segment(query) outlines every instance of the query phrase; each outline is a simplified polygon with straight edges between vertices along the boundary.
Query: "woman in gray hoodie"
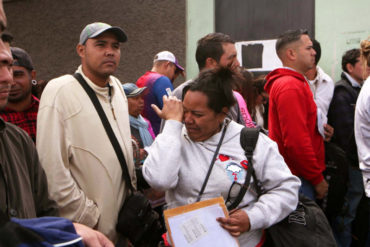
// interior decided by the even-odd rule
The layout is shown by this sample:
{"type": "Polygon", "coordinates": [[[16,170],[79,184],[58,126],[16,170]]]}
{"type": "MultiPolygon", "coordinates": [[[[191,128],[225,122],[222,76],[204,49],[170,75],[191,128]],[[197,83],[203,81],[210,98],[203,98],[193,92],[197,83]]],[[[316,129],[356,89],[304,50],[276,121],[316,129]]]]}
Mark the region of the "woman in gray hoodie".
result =
{"type": "MultiPolygon", "coordinates": [[[[144,163],[143,174],[147,182],[155,189],[166,191],[166,200],[168,204],[187,205],[195,202],[207,174],[212,158],[225,128],[225,135],[207,184],[203,194],[203,198],[222,196],[226,200],[229,196],[230,187],[236,183],[243,185],[247,172],[248,161],[240,144],[240,132],[245,127],[225,117],[228,110],[235,102],[232,92],[231,85],[235,79],[235,74],[228,69],[217,69],[202,72],[196,80],[184,89],[183,103],[173,96],[164,96],[164,106],[161,110],[156,107],[154,109],[160,117],[166,120],[166,124],[162,132],[147,150],[148,156],[144,163]]],[[[264,189],[264,194],[258,196],[253,182],[244,196],[237,210],[230,211],[230,217],[216,219],[232,236],[237,237],[241,246],[260,246],[264,240],[263,230],[283,219],[296,208],[298,200],[299,179],[292,174],[278,151],[277,144],[261,133],[252,157],[256,176],[264,189]]]]}

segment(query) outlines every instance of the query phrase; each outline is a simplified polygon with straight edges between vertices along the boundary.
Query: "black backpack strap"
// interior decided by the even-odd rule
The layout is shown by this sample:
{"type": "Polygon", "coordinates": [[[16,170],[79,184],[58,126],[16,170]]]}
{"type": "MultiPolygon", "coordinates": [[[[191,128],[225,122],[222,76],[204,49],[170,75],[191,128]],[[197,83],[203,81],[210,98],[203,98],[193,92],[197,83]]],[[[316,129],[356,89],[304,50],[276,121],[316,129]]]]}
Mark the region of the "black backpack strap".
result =
{"type": "Polygon", "coordinates": [[[255,177],[252,159],[254,150],[259,137],[260,127],[254,128],[252,128],[244,127],[241,132],[240,137],[240,143],[244,150],[245,150],[245,154],[247,158],[248,162],[247,174],[245,180],[244,184],[235,200],[232,204],[228,206],[228,210],[231,210],[235,208],[239,205],[243,198],[250,184],[251,178],[251,176],[255,177]]]}
{"type": "Polygon", "coordinates": [[[73,76],[76,78],[86,92],[90,98],[98,114],[114,149],[121,166],[122,170],[123,177],[128,187],[131,191],[135,191],[132,185],[131,180],[129,173],[127,164],[123,153],[120,145],[115,135],[107,117],[94,91],[87,83],[80,73],[75,73],[73,76]]]}

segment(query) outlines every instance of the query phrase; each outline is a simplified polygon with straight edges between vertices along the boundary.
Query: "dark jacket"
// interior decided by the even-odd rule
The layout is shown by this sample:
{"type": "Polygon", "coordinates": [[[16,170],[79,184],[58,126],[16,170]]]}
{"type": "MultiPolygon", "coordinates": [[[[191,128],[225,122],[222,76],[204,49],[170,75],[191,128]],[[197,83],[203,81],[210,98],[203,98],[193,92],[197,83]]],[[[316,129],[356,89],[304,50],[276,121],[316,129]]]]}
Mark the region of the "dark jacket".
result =
{"type": "Polygon", "coordinates": [[[334,129],[334,135],[332,141],[345,151],[347,156],[349,160],[353,166],[358,167],[358,162],[357,149],[354,134],[354,122],[355,106],[358,95],[360,91],[360,87],[353,87],[352,85],[343,72],[341,75],[341,80],[337,81],[335,86],[334,93],[329,109],[328,114],[328,122],[334,129]]]}
{"type": "Polygon", "coordinates": [[[5,122],[0,117],[0,209],[5,213],[11,217],[24,218],[31,218],[43,216],[58,216],[58,211],[55,202],[49,199],[48,194],[48,189],[47,180],[43,169],[40,165],[36,149],[33,142],[26,132],[12,124],[5,122]]]}

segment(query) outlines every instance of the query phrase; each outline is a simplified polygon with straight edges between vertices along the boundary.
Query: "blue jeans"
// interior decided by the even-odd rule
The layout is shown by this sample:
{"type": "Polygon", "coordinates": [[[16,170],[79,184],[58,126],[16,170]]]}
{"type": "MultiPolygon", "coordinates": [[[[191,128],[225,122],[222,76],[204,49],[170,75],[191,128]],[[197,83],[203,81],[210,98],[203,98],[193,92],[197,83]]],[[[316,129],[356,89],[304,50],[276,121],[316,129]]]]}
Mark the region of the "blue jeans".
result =
{"type": "Polygon", "coordinates": [[[299,190],[299,193],[301,193],[305,195],[305,196],[314,201],[315,201],[315,190],[313,185],[306,180],[304,178],[300,177],[301,182],[301,186],[299,190]]]}
{"type": "Polygon", "coordinates": [[[349,176],[348,189],[346,194],[346,198],[344,206],[347,210],[343,215],[337,216],[334,220],[332,225],[334,236],[336,240],[339,247],[350,247],[352,240],[352,227],[351,225],[356,216],[356,211],[360,201],[363,195],[364,191],[362,176],[361,171],[357,168],[349,167],[349,176]]]}

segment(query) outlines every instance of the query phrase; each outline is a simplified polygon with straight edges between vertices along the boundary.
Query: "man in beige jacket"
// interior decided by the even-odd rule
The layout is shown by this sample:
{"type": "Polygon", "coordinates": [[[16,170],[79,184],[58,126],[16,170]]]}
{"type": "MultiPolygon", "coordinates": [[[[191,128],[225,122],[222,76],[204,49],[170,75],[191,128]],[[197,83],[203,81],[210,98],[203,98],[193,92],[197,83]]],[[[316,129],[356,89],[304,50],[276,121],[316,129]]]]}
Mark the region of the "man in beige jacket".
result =
{"type": "MultiPolygon", "coordinates": [[[[103,232],[114,242],[117,238],[115,228],[118,214],[127,194],[127,187],[123,178],[121,166],[111,143],[97,112],[87,94],[76,79],[71,75],[64,75],[49,82],[43,93],[40,103],[37,124],[37,149],[40,155],[41,163],[47,175],[50,197],[55,200],[60,208],[60,215],[103,232]]],[[[81,64],[76,72],[81,74],[88,84],[94,91],[104,111],[124,153],[133,185],[136,186],[136,180],[133,161],[127,100],[119,80],[111,75],[116,71],[120,58],[120,43],[125,42],[127,37],[121,28],[102,23],[93,23],[86,26],[81,33],[79,43],[76,50],[81,59],[81,64]]]]}

